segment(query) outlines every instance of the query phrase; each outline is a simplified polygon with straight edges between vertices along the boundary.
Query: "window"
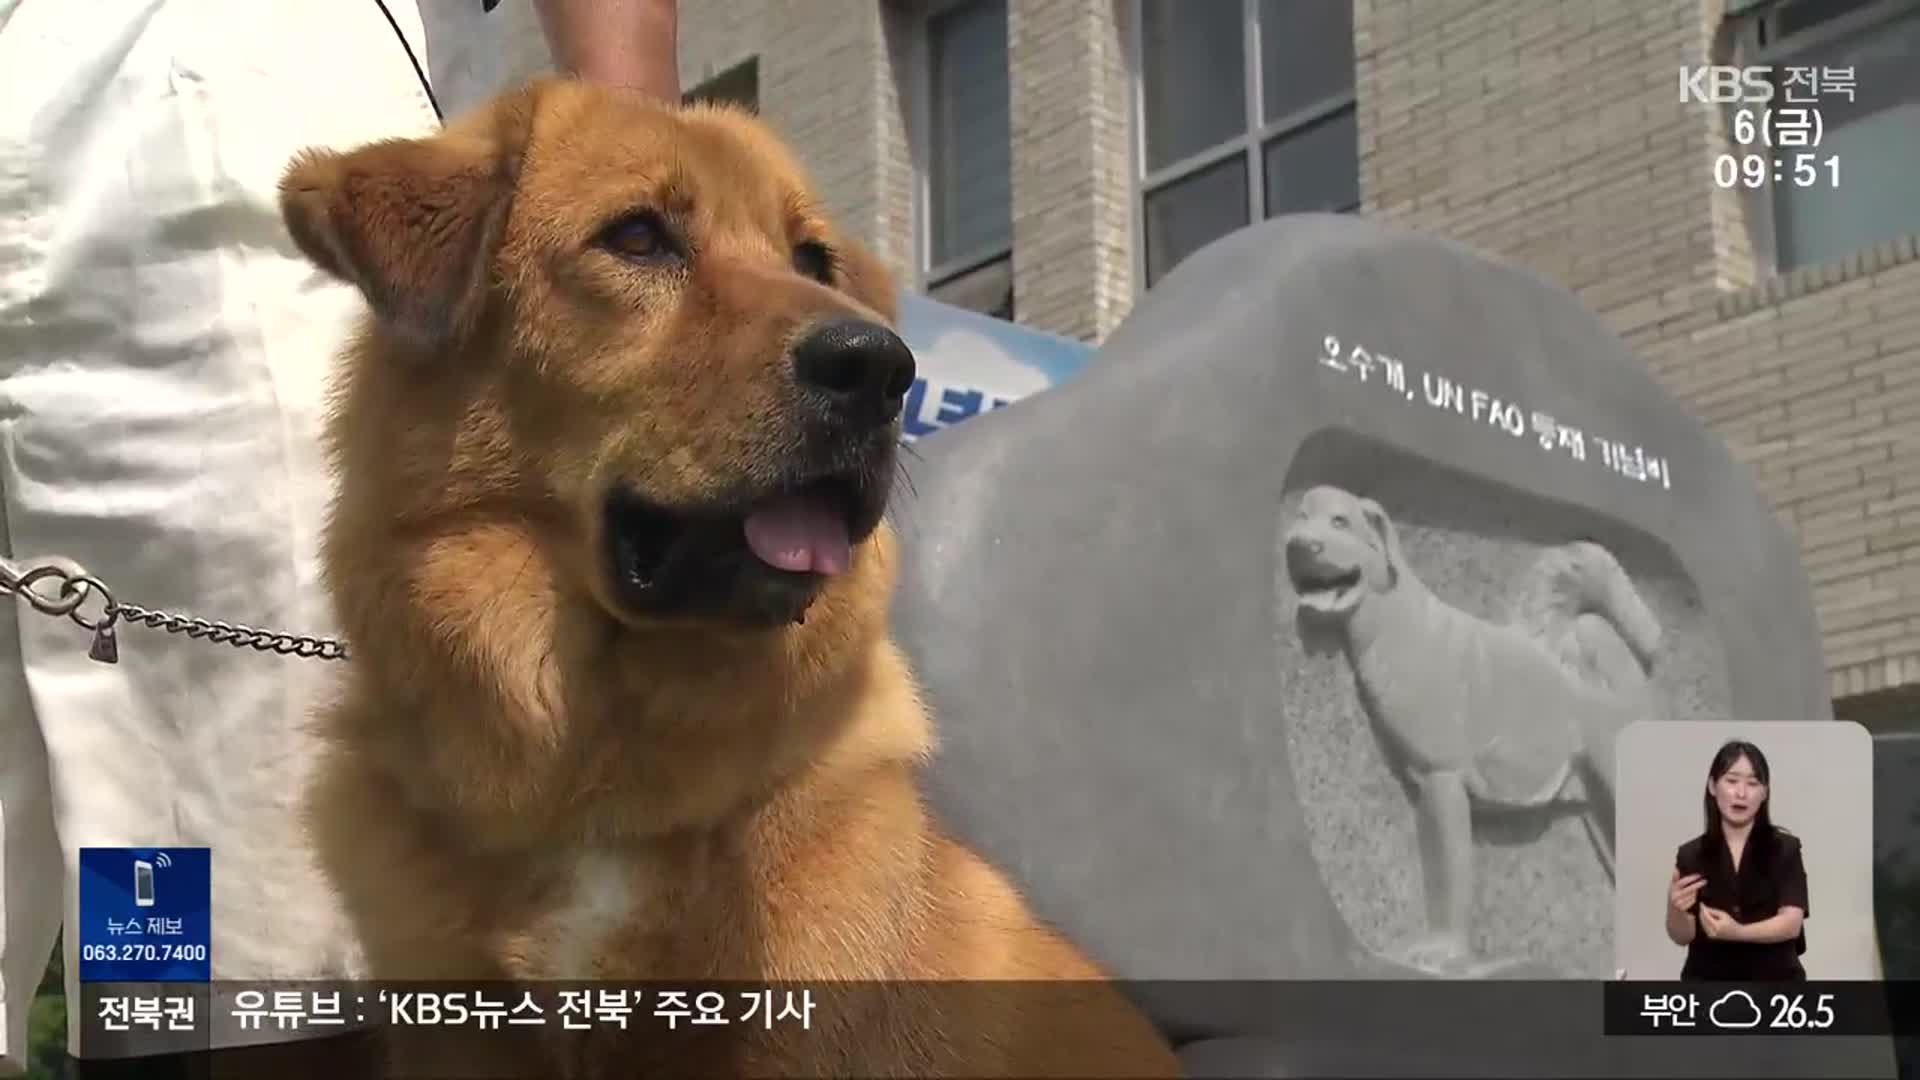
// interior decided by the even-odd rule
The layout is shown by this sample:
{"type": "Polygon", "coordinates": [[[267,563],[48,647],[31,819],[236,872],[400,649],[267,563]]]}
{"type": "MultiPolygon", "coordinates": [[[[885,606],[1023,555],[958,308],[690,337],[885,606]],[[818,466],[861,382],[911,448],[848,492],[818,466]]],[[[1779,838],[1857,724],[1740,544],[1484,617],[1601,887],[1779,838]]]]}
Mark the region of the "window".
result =
{"type": "Polygon", "coordinates": [[[1196,249],[1255,220],[1292,212],[1357,210],[1360,205],[1351,0],[1136,0],[1137,58],[1144,280],[1150,286],[1196,249]]]}
{"type": "Polygon", "coordinates": [[[734,104],[752,112],[757,112],[759,86],[757,57],[752,57],[709,78],[684,94],[683,101],[687,103],[702,102],[721,102],[734,104]]]}
{"type": "Polygon", "coordinates": [[[1769,197],[1773,260],[1777,271],[1839,259],[1886,239],[1920,232],[1920,201],[1913,196],[1912,178],[1920,174],[1920,11],[1915,0],[1805,0],[1768,7],[1750,25],[1746,40],[1759,62],[1772,68],[1775,84],[1773,146],[1763,142],[1730,148],[1735,155],[1758,155],[1774,163],[1769,197]],[[1817,142],[1789,146],[1779,132],[1787,117],[1817,114],[1817,142]],[[1802,165],[1812,165],[1813,183],[1795,183],[1795,174],[1808,175],[1802,165]]]}
{"type": "Polygon", "coordinates": [[[934,4],[928,14],[924,38],[923,91],[920,109],[922,192],[922,265],[928,294],[945,302],[1007,319],[1013,318],[1010,98],[1007,0],[965,0],[934,4]]]}

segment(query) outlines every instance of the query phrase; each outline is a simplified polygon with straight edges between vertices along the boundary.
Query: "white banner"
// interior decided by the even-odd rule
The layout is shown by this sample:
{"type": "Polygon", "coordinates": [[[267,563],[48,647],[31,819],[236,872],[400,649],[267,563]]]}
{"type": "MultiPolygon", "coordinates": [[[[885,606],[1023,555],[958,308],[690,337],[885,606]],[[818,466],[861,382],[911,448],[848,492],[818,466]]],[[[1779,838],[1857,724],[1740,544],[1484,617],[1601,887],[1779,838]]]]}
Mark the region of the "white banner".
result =
{"type": "Polygon", "coordinates": [[[905,405],[904,436],[909,441],[1048,388],[1065,380],[1087,363],[1094,350],[1086,343],[1025,327],[911,294],[901,301],[900,332],[915,353],[918,375],[905,405]]]}

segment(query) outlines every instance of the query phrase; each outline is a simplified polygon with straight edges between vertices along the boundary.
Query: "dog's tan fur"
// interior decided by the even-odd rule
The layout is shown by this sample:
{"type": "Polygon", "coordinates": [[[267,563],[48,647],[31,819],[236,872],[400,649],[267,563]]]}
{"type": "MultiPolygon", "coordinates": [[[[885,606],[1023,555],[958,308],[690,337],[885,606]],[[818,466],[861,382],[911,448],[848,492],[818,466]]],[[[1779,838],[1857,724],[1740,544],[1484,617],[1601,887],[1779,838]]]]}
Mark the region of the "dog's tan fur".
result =
{"type": "Polygon", "coordinates": [[[662,500],[697,501],[751,479],[782,446],[780,380],[787,345],[804,326],[837,314],[892,321],[896,296],[883,268],[827,220],[796,162],[755,118],[711,107],[671,110],[565,81],[538,81],[429,138],[302,155],[282,182],[283,216],[313,262],[364,291],[372,313],[344,360],[330,434],[342,490],[324,538],[324,570],[354,655],[345,699],[323,717],[331,748],[309,806],[318,846],[381,979],[1073,980],[1059,996],[1011,994],[957,1013],[933,993],[869,995],[878,1015],[833,1017],[823,1004],[809,1031],[736,1027],[695,1062],[638,1042],[665,1030],[649,1024],[585,1074],[629,1075],[640,1060],[677,1074],[1176,1075],[1172,1051],[1085,955],[1034,916],[1002,875],[937,829],[915,784],[932,735],[904,658],[887,633],[896,548],[885,526],[856,548],[849,571],[826,582],[801,623],[771,629],[633,616],[610,593],[600,556],[599,491],[618,474],[662,500]],[[642,203],[683,221],[696,246],[684,273],[641,272],[588,246],[599,222],[642,203]],[[795,272],[790,246],[819,238],[840,255],[827,285],[795,272]]]}

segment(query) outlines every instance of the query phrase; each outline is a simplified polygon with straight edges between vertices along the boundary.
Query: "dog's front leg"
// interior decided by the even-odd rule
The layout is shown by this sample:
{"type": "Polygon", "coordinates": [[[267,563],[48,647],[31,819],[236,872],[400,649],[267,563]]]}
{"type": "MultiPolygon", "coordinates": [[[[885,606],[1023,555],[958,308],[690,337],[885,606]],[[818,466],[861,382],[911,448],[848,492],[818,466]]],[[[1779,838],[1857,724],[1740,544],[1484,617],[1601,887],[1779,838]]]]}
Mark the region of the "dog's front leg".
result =
{"type": "Polygon", "coordinates": [[[1417,827],[1430,940],[1419,948],[1421,967],[1443,966],[1464,961],[1469,955],[1469,922],[1473,893],[1473,852],[1471,810],[1464,773],[1456,770],[1441,770],[1415,775],[1417,827]]]}
{"type": "Polygon", "coordinates": [[[1583,780],[1586,787],[1587,827],[1603,869],[1611,880],[1615,877],[1615,823],[1614,764],[1610,746],[1602,747],[1590,745],[1583,753],[1581,761],[1583,780]]]}

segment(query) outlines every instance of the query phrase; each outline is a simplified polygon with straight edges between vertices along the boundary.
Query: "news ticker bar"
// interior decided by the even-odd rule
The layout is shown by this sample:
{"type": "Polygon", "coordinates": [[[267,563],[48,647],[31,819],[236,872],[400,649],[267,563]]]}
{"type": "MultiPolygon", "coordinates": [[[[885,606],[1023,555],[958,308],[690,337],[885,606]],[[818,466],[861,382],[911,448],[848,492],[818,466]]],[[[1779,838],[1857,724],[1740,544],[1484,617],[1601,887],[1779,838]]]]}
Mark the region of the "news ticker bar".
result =
{"type": "MultiPolygon", "coordinates": [[[[1088,986],[1057,983],[744,983],[506,982],[216,981],[208,983],[83,982],[82,1046],[142,1046],[170,1052],[380,1028],[429,1028],[475,1032],[707,1031],[742,1028],[812,1030],[835,1015],[872,1015],[875,1005],[906,991],[955,1015],[1012,1001],[1036,1010],[1071,1007],[1088,986]]],[[[1920,982],[1815,982],[1792,984],[1720,984],[1667,982],[1343,981],[1311,982],[1137,982],[1120,987],[1159,1016],[1276,1034],[1298,1029],[1362,1040],[1415,1029],[1550,1032],[1615,1036],[1875,1036],[1920,1034],[1920,982]]]]}

